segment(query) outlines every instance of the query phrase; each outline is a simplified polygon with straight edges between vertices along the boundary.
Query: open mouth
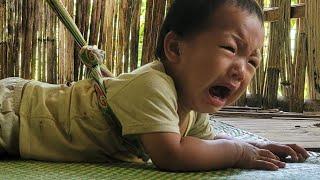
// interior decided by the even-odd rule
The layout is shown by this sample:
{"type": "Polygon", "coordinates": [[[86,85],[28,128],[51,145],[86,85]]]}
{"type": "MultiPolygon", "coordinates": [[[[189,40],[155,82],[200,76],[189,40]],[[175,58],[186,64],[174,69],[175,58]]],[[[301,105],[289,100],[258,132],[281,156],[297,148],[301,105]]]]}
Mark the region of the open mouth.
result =
{"type": "Polygon", "coordinates": [[[223,86],[214,86],[210,88],[209,91],[210,95],[214,98],[218,98],[220,100],[225,101],[227,97],[231,94],[231,90],[227,87],[223,86]]]}

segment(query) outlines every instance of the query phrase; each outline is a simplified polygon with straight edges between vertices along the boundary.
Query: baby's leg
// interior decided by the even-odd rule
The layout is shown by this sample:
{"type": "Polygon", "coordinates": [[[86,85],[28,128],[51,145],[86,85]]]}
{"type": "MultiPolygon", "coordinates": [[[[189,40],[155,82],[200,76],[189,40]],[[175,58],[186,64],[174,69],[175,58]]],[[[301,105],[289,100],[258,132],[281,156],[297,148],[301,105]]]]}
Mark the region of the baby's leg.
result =
{"type": "Polygon", "coordinates": [[[0,80],[0,157],[8,154],[12,156],[18,156],[19,154],[19,115],[18,116],[21,96],[24,84],[29,82],[20,78],[7,78],[0,80]]]}

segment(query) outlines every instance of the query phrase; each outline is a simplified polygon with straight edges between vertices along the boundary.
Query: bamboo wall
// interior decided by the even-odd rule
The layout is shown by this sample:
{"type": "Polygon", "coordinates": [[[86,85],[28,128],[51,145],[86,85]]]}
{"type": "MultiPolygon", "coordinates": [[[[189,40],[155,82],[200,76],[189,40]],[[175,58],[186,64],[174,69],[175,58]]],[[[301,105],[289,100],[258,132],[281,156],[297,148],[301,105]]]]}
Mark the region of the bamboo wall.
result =
{"type": "MultiPolygon", "coordinates": [[[[313,0],[300,0],[301,3],[305,3],[305,17],[298,20],[297,26],[296,51],[293,56],[290,51],[291,43],[289,38],[290,28],[290,0],[271,0],[271,7],[279,7],[279,21],[270,22],[269,39],[269,47],[263,50],[267,55],[248,90],[251,95],[243,95],[236,105],[243,105],[258,106],[268,108],[276,108],[281,107],[287,110],[301,112],[306,105],[303,101],[313,102],[320,101],[320,28],[319,18],[320,12],[320,2],[313,0]],[[283,96],[279,102],[279,91],[283,96]],[[309,96],[305,100],[305,91],[309,96]]],[[[28,79],[33,79],[53,83],[64,83],[68,81],[76,81],[84,77],[84,68],[79,59],[78,55],[79,49],[68,32],[49,8],[44,0],[0,0],[0,78],[18,76],[28,79]]],[[[61,0],[75,20],[80,30],[89,44],[95,44],[106,51],[105,65],[116,75],[133,70],[140,66],[153,60],[159,30],[165,14],[173,0],[61,0]]],[[[264,0],[257,1],[263,6],[264,0]]]]}

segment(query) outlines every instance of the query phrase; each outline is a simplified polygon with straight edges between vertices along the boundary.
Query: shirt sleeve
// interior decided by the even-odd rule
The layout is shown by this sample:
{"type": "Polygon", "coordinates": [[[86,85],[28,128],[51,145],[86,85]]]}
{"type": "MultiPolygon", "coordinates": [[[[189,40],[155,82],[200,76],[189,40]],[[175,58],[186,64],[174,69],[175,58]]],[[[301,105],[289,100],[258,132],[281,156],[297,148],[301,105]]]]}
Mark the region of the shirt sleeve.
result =
{"type": "Polygon", "coordinates": [[[156,132],[167,132],[180,133],[179,126],[178,127],[179,119],[177,112],[177,96],[174,84],[171,78],[163,73],[151,72],[150,72],[137,76],[118,92],[109,99],[108,103],[118,120],[122,126],[122,135],[127,135],[142,134],[156,132]]]}
{"type": "Polygon", "coordinates": [[[213,128],[211,124],[209,119],[209,115],[205,113],[197,113],[196,121],[195,122],[191,128],[188,134],[188,136],[196,137],[202,139],[208,140],[212,140],[214,138],[215,134],[213,130],[213,128]]]}

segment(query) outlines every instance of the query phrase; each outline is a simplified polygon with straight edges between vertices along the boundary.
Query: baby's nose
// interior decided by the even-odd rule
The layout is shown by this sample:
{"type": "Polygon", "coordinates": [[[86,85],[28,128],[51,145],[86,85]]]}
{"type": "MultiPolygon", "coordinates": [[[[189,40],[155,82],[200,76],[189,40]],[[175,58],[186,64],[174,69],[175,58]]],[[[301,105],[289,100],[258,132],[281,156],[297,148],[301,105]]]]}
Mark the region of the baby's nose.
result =
{"type": "Polygon", "coordinates": [[[244,80],[245,74],[245,65],[244,61],[239,60],[233,63],[231,68],[229,72],[230,77],[233,81],[240,82],[244,80]]]}

